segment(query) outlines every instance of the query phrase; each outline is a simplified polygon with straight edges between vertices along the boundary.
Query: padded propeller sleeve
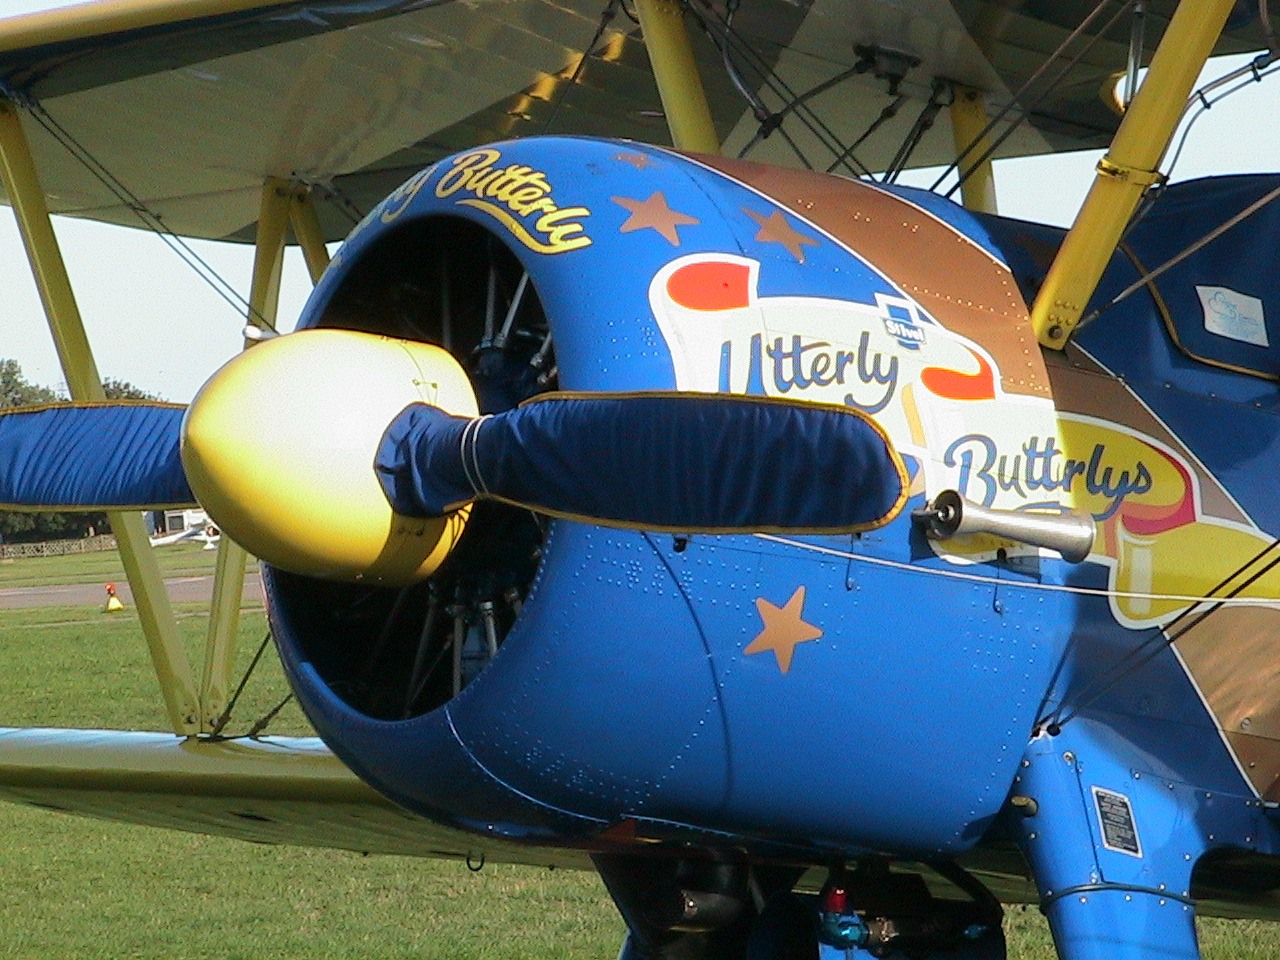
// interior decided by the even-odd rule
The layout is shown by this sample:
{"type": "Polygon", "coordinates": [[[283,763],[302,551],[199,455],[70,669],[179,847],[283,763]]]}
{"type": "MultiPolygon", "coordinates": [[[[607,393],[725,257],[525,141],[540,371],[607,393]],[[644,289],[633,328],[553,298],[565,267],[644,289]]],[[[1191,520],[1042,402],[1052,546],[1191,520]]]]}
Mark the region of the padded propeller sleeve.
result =
{"type": "Polygon", "coordinates": [[[14,409],[0,413],[0,504],[4,509],[69,511],[111,509],[157,509],[195,504],[195,498],[186,480],[179,455],[180,426],[186,407],[162,403],[119,401],[14,409]]]}
{"type": "Polygon", "coordinates": [[[668,531],[827,533],[855,532],[885,524],[903,508],[907,478],[905,467],[878,424],[853,409],[770,398],[675,392],[628,394],[547,394],[509,412],[475,419],[452,416],[426,404],[412,404],[399,414],[384,434],[375,463],[379,479],[395,512],[412,517],[440,516],[473,499],[495,499],[551,515],[614,526],[668,531]]]}

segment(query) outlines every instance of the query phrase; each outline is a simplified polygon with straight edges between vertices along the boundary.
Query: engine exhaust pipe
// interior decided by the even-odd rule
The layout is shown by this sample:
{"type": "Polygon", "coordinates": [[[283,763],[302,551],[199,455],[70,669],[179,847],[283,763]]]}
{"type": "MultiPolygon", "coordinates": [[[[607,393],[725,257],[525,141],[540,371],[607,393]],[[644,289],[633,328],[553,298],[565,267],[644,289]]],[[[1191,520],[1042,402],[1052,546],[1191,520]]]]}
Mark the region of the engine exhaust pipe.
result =
{"type": "Polygon", "coordinates": [[[1077,510],[1061,514],[1054,514],[995,509],[982,506],[964,498],[956,490],[947,490],[938,494],[924,509],[912,512],[913,519],[924,526],[926,537],[940,541],[967,534],[988,534],[1036,547],[1057,551],[1069,563],[1081,563],[1091,552],[1096,536],[1096,525],[1092,516],[1077,510]]]}

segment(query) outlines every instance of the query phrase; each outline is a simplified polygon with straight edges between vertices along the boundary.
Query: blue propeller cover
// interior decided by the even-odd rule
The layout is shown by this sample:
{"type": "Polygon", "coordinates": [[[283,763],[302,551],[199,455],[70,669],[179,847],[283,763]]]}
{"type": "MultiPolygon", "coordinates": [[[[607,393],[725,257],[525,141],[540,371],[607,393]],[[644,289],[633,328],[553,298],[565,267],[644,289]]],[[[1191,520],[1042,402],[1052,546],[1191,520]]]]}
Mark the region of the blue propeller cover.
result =
{"type": "Polygon", "coordinates": [[[874,420],[851,408],[737,395],[656,392],[629,394],[560,393],[544,395],[511,411],[476,419],[456,417],[424,404],[411,404],[388,426],[375,463],[381,484],[396,511],[410,517],[440,516],[476,498],[505,501],[546,514],[610,526],[692,532],[854,532],[887,524],[900,510],[905,498],[906,468],[874,420]]]}
{"type": "Polygon", "coordinates": [[[195,504],[195,498],[187,483],[179,454],[180,430],[185,406],[164,403],[119,401],[13,409],[0,412],[0,507],[11,510],[67,511],[113,509],[157,509],[195,504]]]}

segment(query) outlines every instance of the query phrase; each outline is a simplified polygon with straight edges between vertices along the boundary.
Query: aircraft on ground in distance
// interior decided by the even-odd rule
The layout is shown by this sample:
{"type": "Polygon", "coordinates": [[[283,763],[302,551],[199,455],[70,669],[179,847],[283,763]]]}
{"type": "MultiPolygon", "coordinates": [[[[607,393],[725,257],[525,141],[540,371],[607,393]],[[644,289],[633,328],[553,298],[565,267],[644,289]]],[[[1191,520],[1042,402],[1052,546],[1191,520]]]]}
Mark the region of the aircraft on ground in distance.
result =
{"type": "Polygon", "coordinates": [[[859,0],[457,4],[123,0],[0,23],[0,173],[24,230],[75,403],[0,416],[0,503],[30,507],[111,507],[174,730],[167,734],[11,730],[0,734],[0,792],[10,799],[247,839],[596,868],[627,923],[626,960],[756,960],[824,956],[1003,958],[1000,902],[1039,902],[1063,960],[1198,956],[1195,915],[1280,917],[1280,699],[1276,694],[1280,515],[1272,489],[1280,342],[1272,252],[1280,178],[1268,174],[1165,184],[1159,166],[1208,54],[1263,50],[1249,69],[1264,74],[1277,44],[1265,5],[1207,0],[1038,4],[859,0]],[[214,376],[189,406],[102,403],[46,211],[257,243],[249,320],[261,339],[214,376]],[[261,559],[273,633],[292,687],[323,740],[222,741],[208,735],[224,708],[245,548],[261,559]],[[206,674],[198,686],[167,624],[167,602],[130,512],[199,501],[223,532],[206,674]],[[1111,144],[1070,233],[995,214],[989,159],[1111,144]],[[272,292],[290,225],[318,282],[295,333],[272,338],[272,292]],[[893,182],[902,168],[957,160],[964,203],[893,182]],[[331,264],[322,241],[348,236],[331,264]]]}

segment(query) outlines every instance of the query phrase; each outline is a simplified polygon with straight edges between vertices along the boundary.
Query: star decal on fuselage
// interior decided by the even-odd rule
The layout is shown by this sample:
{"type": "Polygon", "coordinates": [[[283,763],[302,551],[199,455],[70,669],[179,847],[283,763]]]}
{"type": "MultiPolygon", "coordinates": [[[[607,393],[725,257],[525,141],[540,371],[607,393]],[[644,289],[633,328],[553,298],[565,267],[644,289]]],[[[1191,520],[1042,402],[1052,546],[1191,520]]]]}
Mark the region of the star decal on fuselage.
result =
{"type": "Polygon", "coordinates": [[[763,629],[745,649],[745,654],[750,655],[770,651],[774,652],[781,674],[789,673],[796,646],[800,643],[821,638],[823,630],[803,620],[803,611],[806,589],[803,585],[798,587],[786,604],[780,607],[763,598],[756,599],[756,606],[763,623],[763,629]]]}
{"type": "Polygon", "coordinates": [[[611,200],[628,211],[630,215],[620,228],[620,232],[627,233],[647,228],[654,229],[674,246],[680,246],[680,238],[677,231],[677,227],[696,225],[702,221],[671,209],[663,193],[657,190],[644,201],[614,195],[611,200]]]}
{"type": "Polygon", "coordinates": [[[617,155],[614,159],[618,161],[625,162],[629,164],[639,171],[642,171],[653,165],[653,161],[650,156],[644,153],[636,152],[624,152],[617,155]]]}
{"type": "Polygon", "coordinates": [[[753,219],[760,228],[754,239],[758,242],[769,242],[780,243],[800,264],[805,262],[803,246],[818,246],[818,241],[803,234],[791,226],[782,212],[777,210],[772,211],[768,216],[744,207],[743,212],[753,219]]]}

